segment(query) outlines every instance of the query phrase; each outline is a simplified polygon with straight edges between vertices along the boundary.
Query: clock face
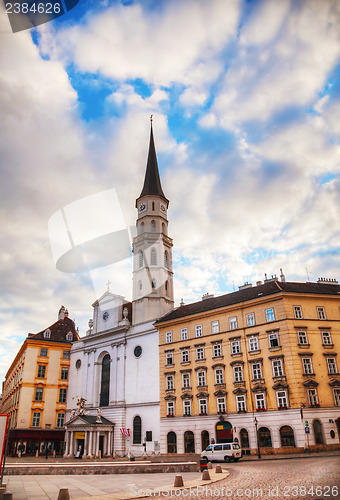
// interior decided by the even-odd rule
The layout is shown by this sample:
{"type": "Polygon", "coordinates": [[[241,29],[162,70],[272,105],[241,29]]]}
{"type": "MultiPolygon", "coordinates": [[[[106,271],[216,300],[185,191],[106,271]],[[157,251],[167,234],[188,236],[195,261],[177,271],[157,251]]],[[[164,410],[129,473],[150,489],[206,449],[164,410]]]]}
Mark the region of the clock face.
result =
{"type": "Polygon", "coordinates": [[[142,352],[142,347],[138,345],[138,346],[135,347],[134,351],[134,355],[137,359],[138,358],[141,356],[142,352]]]}
{"type": "Polygon", "coordinates": [[[163,204],[160,205],[160,209],[164,214],[166,210],[166,208],[164,204],[163,204]]]}
{"type": "Polygon", "coordinates": [[[106,310],[103,315],[103,320],[106,321],[107,321],[108,317],[109,319],[109,314],[106,310]]]}
{"type": "Polygon", "coordinates": [[[75,364],[77,370],[78,369],[81,367],[81,361],[82,360],[78,359],[75,364]]]}
{"type": "Polygon", "coordinates": [[[138,210],[139,212],[140,213],[141,213],[147,210],[147,202],[142,202],[139,206],[138,210]]]}

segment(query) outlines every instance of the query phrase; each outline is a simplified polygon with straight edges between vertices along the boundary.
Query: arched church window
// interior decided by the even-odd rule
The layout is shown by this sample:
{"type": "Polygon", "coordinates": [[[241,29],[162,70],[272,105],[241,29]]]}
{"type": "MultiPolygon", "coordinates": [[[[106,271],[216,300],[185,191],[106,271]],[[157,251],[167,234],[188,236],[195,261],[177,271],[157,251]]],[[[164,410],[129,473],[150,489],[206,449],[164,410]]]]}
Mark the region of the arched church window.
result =
{"type": "Polygon", "coordinates": [[[168,290],[169,288],[168,281],[165,282],[165,287],[166,295],[168,295],[168,290]]]}
{"type": "Polygon", "coordinates": [[[157,249],[153,248],[151,250],[151,265],[157,265],[157,255],[156,250],[157,249]]]}
{"type": "Polygon", "coordinates": [[[143,267],[143,253],[141,250],[139,253],[139,264],[138,262],[139,268],[143,267]]]}
{"type": "Polygon", "coordinates": [[[153,290],[156,289],[156,280],[154,279],[152,279],[152,288],[153,290]]]}
{"type": "Polygon", "coordinates": [[[167,268],[168,268],[168,253],[166,250],[164,253],[164,267],[167,268]]]}
{"type": "Polygon", "coordinates": [[[154,232],[156,231],[156,224],[155,220],[152,220],[151,223],[151,231],[154,232]]]}
{"type": "Polygon", "coordinates": [[[140,226],[140,232],[143,233],[144,233],[145,229],[144,222],[142,222],[140,226]]]}
{"type": "Polygon", "coordinates": [[[106,354],[103,358],[102,362],[101,381],[100,401],[100,405],[101,407],[108,406],[109,404],[109,398],[110,376],[110,355],[106,354]]]}
{"type": "Polygon", "coordinates": [[[152,205],[152,211],[156,210],[155,209],[155,204],[153,200],[152,205]]]}
{"type": "Polygon", "coordinates": [[[165,234],[166,234],[166,227],[165,223],[162,223],[162,233],[165,234]]]}
{"type": "Polygon", "coordinates": [[[142,432],[142,424],[141,417],[139,416],[135,416],[133,420],[133,444],[141,444],[142,432]]]}

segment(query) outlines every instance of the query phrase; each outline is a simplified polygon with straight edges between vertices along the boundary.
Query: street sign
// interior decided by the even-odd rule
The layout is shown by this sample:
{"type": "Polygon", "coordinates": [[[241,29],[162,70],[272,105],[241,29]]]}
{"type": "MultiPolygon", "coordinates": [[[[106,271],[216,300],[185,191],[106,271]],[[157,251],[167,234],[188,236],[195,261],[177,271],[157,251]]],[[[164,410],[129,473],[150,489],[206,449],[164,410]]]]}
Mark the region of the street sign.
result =
{"type": "Polygon", "coordinates": [[[310,427],[308,426],[305,427],[305,432],[306,434],[310,434],[310,427]]]}

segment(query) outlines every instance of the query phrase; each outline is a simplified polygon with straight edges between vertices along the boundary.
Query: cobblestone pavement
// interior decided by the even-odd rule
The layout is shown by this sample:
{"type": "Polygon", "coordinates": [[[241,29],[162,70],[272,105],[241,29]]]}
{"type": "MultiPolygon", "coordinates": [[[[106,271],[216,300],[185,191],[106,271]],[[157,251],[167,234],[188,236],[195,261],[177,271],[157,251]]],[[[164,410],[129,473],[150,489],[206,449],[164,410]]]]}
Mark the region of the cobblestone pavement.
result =
{"type": "Polygon", "coordinates": [[[269,461],[256,461],[234,464],[222,465],[230,471],[230,476],[226,479],[210,485],[201,487],[198,491],[188,489],[182,491],[182,495],[176,495],[177,498],[185,497],[202,500],[212,498],[216,500],[224,498],[239,499],[277,499],[281,500],[288,499],[308,500],[315,499],[329,499],[340,498],[340,456],[332,457],[314,457],[307,460],[302,458],[293,460],[286,459],[269,461]]]}

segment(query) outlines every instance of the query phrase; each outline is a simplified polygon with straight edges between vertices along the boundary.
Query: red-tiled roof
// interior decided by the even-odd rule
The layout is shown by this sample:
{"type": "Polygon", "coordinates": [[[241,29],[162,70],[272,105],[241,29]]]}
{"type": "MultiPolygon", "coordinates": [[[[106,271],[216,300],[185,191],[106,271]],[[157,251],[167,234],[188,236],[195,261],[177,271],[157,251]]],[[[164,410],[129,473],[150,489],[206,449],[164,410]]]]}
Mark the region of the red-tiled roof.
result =
{"type": "Polygon", "coordinates": [[[255,299],[259,297],[268,296],[284,292],[293,293],[332,295],[337,295],[340,299],[340,285],[335,284],[321,283],[284,282],[276,281],[269,281],[261,285],[247,288],[220,296],[208,298],[197,302],[178,307],[157,320],[154,325],[158,325],[164,322],[207,311],[218,309],[226,306],[233,305],[255,299]]]}
{"type": "Polygon", "coordinates": [[[28,338],[35,340],[41,340],[55,342],[60,342],[71,343],[80,339],[75,329],[75,325],[73,321],[65,315],[64,319],[61,319],[56,322],[38,333],[34,334],[29,334],[28,338]],[[72,340],[67,340],[66,336],[69,332],[73,334],[72,340]],[[46,330],[50,330],[50,337],[45,337],[44,334],[46,330]]]}

